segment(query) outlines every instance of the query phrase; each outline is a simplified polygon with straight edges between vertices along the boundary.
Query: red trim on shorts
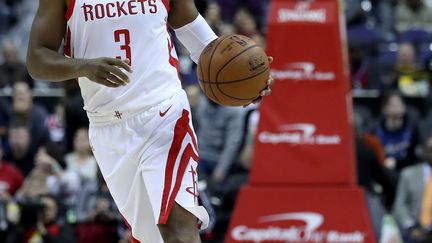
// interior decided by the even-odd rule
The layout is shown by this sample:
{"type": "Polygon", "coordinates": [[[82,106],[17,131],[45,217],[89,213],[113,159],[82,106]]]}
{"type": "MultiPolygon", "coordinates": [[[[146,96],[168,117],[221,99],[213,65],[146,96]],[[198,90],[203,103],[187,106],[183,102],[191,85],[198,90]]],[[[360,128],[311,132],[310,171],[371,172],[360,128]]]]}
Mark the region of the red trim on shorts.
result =
{"type": "Polygon", "coordinates": [[[179,79],[181,80],[181,76],[179,64],[178,58],[177,60],[172,54],[172,50],[174,49],[174,43],[170,31],[169,33],[169,29],[167,27],[167,31],[169,35],[168,44],[169,64],[175,68],[176,68],[179,79]]]}
{"type": "Polygon", "coordinates": [[[65,40],[64,55],[68,57],[72,58],[71,45],[71,31],[69,27],[68,25],[66,33],[65,40]]]}
{"type": "Polygon", "coordinates": [[[163,193],[162,198],[161,209],[159,217],[159,223],[166,223],[168,215],[166,211],[167,206],[169,198],[169,195],[171,187],[172,178],[174,170],[175,163],[181,148],[182,142],[186,134],[187,130],[185,130],[184,124],[188,124],[189,120],[187,114],[185,116],[185,111],[184,109],[182,116],[177,120],[174,131],[174,137],[168,155],[167,163],[165,171],[165,180],[163,193]]]}
{"type": "Polygon", "coordinates": [[[181,157],[179,166],[177,171],[176,180],[171,195],[170,194],[175,164],[178,157],[184,139],[189,132],[189,113],[187,110],[183,110],[182,116],[177,120],[174,131],[174,136],[172,144],[169,151],[165,173],[165,180],[163,193],[161,205],[161,209],[159,217],[158,224],[166,224],[169,215],[171,211],[177,194],[180,188],[183,177],[188,164],[191,158],[198,162],[198,157],[193,150],[190,144],[187,145],[181,157]]]}
{"type": "Polygon", "coordinates": [[[166,9],[167,13],[171,12],[170,11],[170,5],[168,0],[162,0],[162,2],[166,9]]]}
{"type": "Polygon", "coordinates": [[[120,213],[121,216],[123,220],[129,229],[131,234],[130,239],[130,243],[141,243],[140,241],[134,238],[132,232],[132,228],[131,226],[122,214],[120,213]]]}
{"type": "Polygon", "coordinates": [[[199,152],[199,147],[198,149],[197,141],[195,135],[195,134],[192,129],[190,125],[188,123],[187,131],[189,134],[191,136],[193,145],[196,151],[199,152]]]}
{"type": "Polygon", "coordinates": [[[188,144],[185,149],[181,158],[178,170],[177,175],[176,181],[174,187],[168,203],[168,207],[166,213],[167,218],[166,216],[165,222],[166,222],[174,204],[176,196],[177,196],[178,192],[180,189],[182,180],[185,173],[186,169],[189,164],[190,159],[194,159],[192,160],[197,161],[199,160],[198,155],[196,155],[191,145],[189,144],[188,144]]]}
{"type": "Polygon", "coordinates": [[[71,17],[72,16],[75,4],[75,0],[69,0],[69,5],[65,15],[66,20],[68,21],[71,17]]]}

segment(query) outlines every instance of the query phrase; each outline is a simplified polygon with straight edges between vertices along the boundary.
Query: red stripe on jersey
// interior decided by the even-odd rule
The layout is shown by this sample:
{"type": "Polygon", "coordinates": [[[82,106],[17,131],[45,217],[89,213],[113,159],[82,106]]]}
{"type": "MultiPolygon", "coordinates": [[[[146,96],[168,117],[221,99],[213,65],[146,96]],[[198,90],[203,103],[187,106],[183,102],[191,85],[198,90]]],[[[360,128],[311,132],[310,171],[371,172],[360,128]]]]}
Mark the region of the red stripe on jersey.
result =
{"type": "Polygon", "coordinates": [[[170,9],[170,5],[168,1],[169,0],[162,0],[163,3],[166,9],[167,13],[169,13],[170,9]]]}
{"type": "Polygon", "coordinates": [[[194,147],[197,152],[199,151],[196,139],[195,134],[192,129],[190,125],[188,125],[187,130],[192,139],[192,142],[194,147]]]}
{"type": "Polygon", "coordinates": [[[66,20],[68,21],[72,15],[74,8],[75,4],[75,0],[69,0],[69,5],[67,11],[65,15],[66,20]]]}
{"type": "Polygon", "coordinates": [[[174,66],[172,67],[176,68],[179,79],[181,80],[181,76],[180,72],[179,63],[178,59],[177,59],[172,55],[172,51],[174,48],[174,43],[171,35],[168,28],[167,29],[169,35],[168,42],[168,44],[169,60],[168,60],[171,66],[174,66]]]}
{"type": "Polygon", "coordinates": [[[66,31],[65,41],[64,54],[67,56],[72,58],[71,47],[71,31],[69,27],[67,27],[67,33],[66,31]]]}
{"type": "Polygon", "coordinates": [[[198,156],[194,152],[190,144],[187,145],[181,157],[179,166],[177,171],[176,180],[174,187],[170,196],[172,180],[173,182],[173,176],[175,164],[177,159],[184,139],[188,132],[189,117],[189,113],[187,110],[183,110],[182,116],[177,120],[174,131],[174,136],[172,144],[169,151],[165,173],[165,180],[163,193],[161,205],[161,209],[158,224],[165,224],[167,221],[177,194],[180,188],[182,179],[189,161],[191,158],[198,162],[198,156]]]}
{"type": "Polygon", "coordinates": [[[130,239],[130,243],[141,243],[141,242],[133,237],[132,232],[132,228],[131,226],[122,214],[120,212],[121,217],[122,215],[123,220],[129,229],[131,234],[130,239]]]}

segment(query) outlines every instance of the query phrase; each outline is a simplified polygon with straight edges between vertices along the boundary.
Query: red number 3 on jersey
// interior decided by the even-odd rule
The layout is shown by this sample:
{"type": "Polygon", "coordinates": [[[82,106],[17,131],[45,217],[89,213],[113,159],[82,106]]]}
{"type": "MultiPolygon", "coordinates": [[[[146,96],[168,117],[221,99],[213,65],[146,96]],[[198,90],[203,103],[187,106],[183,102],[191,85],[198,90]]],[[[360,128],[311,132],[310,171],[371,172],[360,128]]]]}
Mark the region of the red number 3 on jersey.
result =
{"type": "MultiPolygon", "coordinates": [[[[123,36],[123,44],[119,46],[121,50],[125,51],[126,57],[128,60],[129,58],[129,65],[133,64],[132,63],[131,53],[130,42],[130,37],[129,30],[125,29],[121,29],[119,30],[115,30],[114,33],[114,39],[116,43],[120,43],[121,42],[121,38],[119,37],[123,36]]],[[[116,56],[116,58],[121,59],[123,58],[120,56],[116,56]]]]}

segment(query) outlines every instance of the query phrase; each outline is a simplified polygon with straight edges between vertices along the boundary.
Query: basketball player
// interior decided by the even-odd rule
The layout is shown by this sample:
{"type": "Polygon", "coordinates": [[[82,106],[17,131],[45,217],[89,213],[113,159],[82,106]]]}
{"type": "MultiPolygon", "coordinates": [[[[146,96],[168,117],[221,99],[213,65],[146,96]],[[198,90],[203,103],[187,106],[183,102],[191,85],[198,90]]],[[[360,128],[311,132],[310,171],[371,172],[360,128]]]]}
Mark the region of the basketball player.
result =
{"type": "MultiPolygon", "coordinates": [[[[197,202],[198,193],[196,168],[198,159],[198,150],[195,134],[191,125],[190,107],[179,80],[178,63],[173,43],[167,28],[168,24],[174,29],[178,38],[190,52],[192,60],[196,62],[205,46],[217,37],[197,11],[193,0],[108,0],[40,0],[39,8],[32,27],[27,62],[29,71],[35,79],[57,81],[77,78],[80,86],[90,124],[89,135],[95,157],[115,202],[131,230],[133,242],[185,242],[189,243],[200,242],[197,224],[204,229],[208,221],[208,214],[197,202]],[[69,58],[57,53],[63,39],[65,39],[65,53],[69,58]]],[[[262,92],[262,97],[271,93],[269,88],[262,92]]]]}

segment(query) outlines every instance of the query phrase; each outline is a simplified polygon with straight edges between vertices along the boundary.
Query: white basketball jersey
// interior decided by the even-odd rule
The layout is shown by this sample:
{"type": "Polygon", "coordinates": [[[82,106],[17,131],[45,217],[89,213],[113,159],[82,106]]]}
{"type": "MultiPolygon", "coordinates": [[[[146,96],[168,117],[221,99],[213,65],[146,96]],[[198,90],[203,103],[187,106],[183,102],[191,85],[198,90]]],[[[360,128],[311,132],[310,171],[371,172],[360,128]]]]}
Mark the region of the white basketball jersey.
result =
{"type": "Polygon", "coordinates": [[[78,79],[84,101],[84,109],[90,114],[110,114],[114,111],[134,111],[152,107],[171,97],[182,88],[179,78],[177,56],[167,26],[169,7],[168,0],[71,0],[66,14],[67,26],[65,54],[72,58],[90,58],[109,57],[125,59],[129,57],[133,71],[130,75],[130,83],[125,86],[114,88],[107,87],[93,82],[86,78],[82,77],[78,79]]]}

